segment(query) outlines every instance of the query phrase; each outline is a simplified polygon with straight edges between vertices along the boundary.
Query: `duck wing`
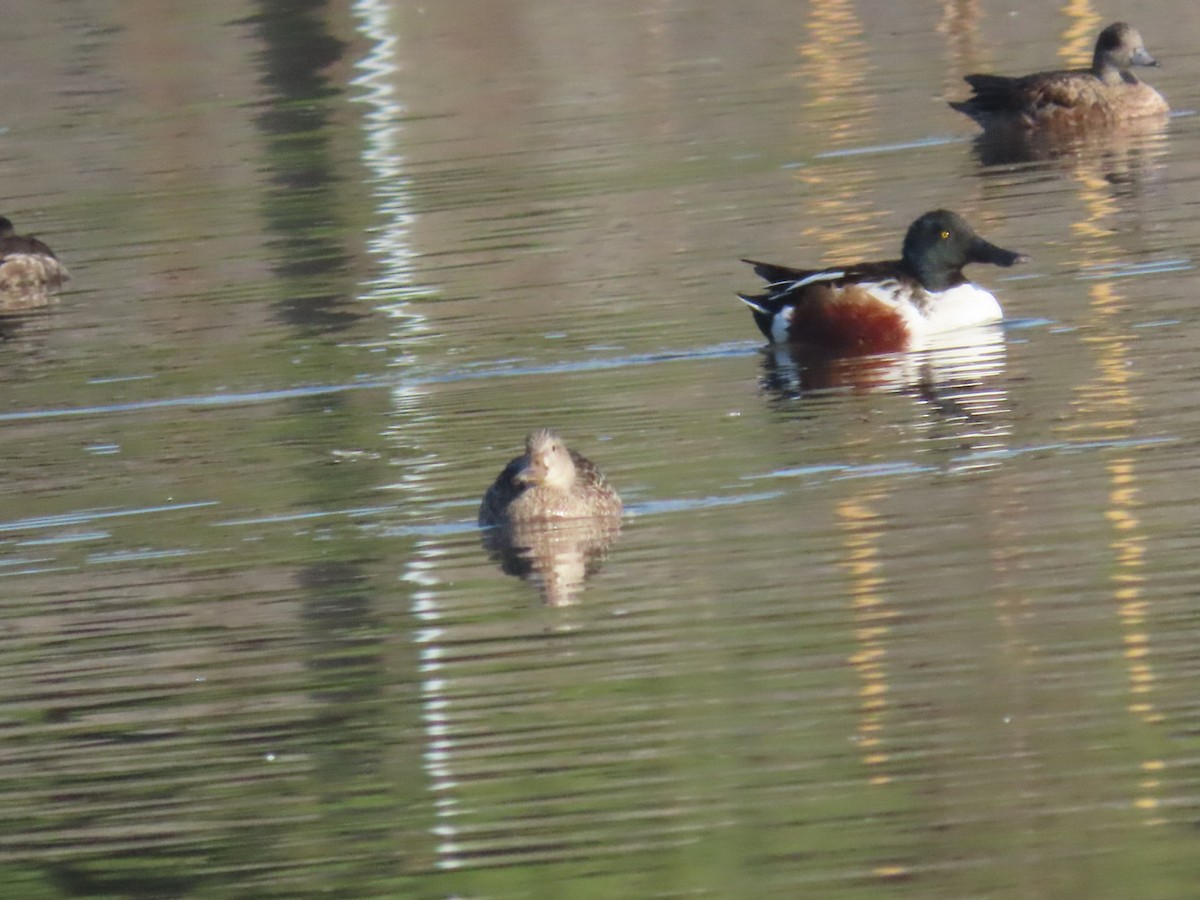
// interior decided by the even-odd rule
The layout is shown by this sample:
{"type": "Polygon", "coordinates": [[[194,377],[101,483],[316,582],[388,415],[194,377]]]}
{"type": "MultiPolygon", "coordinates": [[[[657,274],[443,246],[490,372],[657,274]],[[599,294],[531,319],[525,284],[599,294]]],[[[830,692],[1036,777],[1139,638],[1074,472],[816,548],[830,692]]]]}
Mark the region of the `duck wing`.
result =
{"type": "Polygon", "coordinates": [[[1020,77],[1013,77],[984,74],[967,75],[964,79],[974,92],[972,97],[965,101],[950,103],[953,108],[966,113],[1005,114],[1031,113],[1058,108],[1065,109],[1077,109],[1097,101],[1097,87],[1101,84],[1090,72],[1070,70],[1042,72],[1020,77]]]}

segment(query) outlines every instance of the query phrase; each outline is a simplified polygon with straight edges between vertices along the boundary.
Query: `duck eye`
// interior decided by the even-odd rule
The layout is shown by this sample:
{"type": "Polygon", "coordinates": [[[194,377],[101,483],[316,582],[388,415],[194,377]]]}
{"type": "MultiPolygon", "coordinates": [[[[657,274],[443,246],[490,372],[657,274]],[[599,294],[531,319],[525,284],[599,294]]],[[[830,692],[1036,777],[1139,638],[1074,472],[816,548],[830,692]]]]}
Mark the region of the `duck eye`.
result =
{"type": "Polygon", "coordinates": [[[940,233],[940,238],[944,240],[949,238],[950,232],[946,230],[942,230],[940,233]]]}

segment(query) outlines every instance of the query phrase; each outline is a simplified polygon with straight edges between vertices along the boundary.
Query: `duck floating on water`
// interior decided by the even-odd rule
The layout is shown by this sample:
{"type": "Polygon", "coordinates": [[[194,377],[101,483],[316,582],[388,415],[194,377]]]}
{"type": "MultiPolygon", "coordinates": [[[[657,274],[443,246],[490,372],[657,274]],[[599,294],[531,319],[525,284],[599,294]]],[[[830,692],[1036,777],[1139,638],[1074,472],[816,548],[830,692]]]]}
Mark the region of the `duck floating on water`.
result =
{"type": "Polygon", "coordinates": [[[1025,255],[998,247],[978,236],[962,216],[944,209],[925,213],[908,227],[900,260],[869,262],[811,270],[745,260],[768,284],[765,294],[737,294],[751,309],[758,328],[771,342],[801,344],[840,354],[868,354],[900,351],[920,347],[930,335],[999,322],[1004,315],[998,301],[989,291],[970,282],[961,271],[968,263],[989,263],[1006,267],[1028,260],[1025,255]]]}
{"type": "Polygon", "coordinates": [[[70,277],[68,271],[48,245],[35,237],[16,234],[13,224],[8,218],[0,216],[0,313],[21,311],[47,305],[51,301],[50,292],[59,289],[70,277]]]}
{"type": "Polygon", "coordinates": [[[1112,125],[1149,116],[1166,116],[1170,108],[1161,94],[1149,85],[1138,80],[1130,71],[1133,66],[1157,67],[1160,63],[1145,49],[1140,33],[1127,23],[1117,22],[1106,27],[1098,37],[1090,70],[1049,71],[1016,77],[973,73],[964,79],[974,91],[973,96],[964,101],[950,102],[953,108],[969,116],[985,129],[1069,126],[1112,125]]]}
{"type": "Polygon", "coordinates": [[[477,519],[481,526],[500,526],[516,523],[578,518],[593,516],[619,517],[622,511],[622,501],[594,463],[568,447],[555,432],[543,428],[528,435],[524,454],[511,460],[484,494],[477,519]]]}

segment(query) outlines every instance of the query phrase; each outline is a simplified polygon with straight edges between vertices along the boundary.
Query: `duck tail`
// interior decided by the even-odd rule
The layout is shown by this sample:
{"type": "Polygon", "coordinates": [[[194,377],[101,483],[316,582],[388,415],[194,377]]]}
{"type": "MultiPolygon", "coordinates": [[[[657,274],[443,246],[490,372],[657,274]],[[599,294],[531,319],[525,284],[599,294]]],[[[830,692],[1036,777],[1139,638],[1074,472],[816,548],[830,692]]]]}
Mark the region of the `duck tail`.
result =
{"type": "Polygon", "coordinates": [[[794,281],[804,276],[806,272],[789,267],[747,259],[740,260],[753,267],[755,274],[766,281],[772,284],[794,281]]]}
{"type": "Polygon", "coordinates": [[[964,81],[972,88],[973,96],[967,100],[949,104],[954,108],[969,115],[972,113],[1001,112],[1013,109],[1018,93],[1015,89],[1017,80],[1011,77],[986,74],[972,74],[964,77],[964,81]]]}
{"type": "Polygon", "coordinates": [[[757,313],[770,316],[776,311],[768,302],[770,299],[770,295],[750,295],[738,292],[737,296],[740,300],[757,313]]]}

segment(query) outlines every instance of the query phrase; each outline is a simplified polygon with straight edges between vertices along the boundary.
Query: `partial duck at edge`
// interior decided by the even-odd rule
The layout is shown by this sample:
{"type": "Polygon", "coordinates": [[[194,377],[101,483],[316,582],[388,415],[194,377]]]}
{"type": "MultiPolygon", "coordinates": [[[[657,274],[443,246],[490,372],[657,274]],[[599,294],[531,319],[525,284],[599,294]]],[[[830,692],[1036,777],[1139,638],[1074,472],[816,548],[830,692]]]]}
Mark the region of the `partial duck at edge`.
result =
{"type": "Polygon", "coordinates": [[[35,237],[16,234],[13,224],[8,218],[0,216],[0,313],[15,312],[47,305],[50,301],[50,292],[59,289],[70,277],[68,271],[48,245],[35,237]]]}

